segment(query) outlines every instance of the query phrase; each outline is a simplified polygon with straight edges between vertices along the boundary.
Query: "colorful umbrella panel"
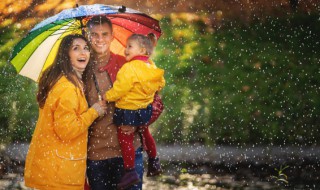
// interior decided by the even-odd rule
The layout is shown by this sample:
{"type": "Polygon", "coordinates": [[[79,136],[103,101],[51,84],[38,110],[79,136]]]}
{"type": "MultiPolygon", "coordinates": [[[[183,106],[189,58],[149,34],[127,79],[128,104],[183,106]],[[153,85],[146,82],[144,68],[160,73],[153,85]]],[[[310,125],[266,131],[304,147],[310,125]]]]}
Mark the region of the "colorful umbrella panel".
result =
{"type": "Polygon", "coordinates": [[[114,39],[111,45],[111,51],[117,54],[123,54],[126,41],[131,34],[136,33],[147,35],[149,33],[154,33],[159,38],[161,34],[161,30],[159,25],[159,21],[141,12],[118,6],[113,6],[97,4],[92,5],[86,5],[71,9],[64,10],[56,15],[46,19],[37,25],[14,47],[11,58],[11,62],[14,66],[19,74],[30,78],[37,82],[42,72],[49,66],[52,64],[57,53],[62,38],[67,35],[73,33],[81,33],[82,25],[91,17],[97,15],[104,15],[108,17],[113,24],[114,35],[114,39]]]}

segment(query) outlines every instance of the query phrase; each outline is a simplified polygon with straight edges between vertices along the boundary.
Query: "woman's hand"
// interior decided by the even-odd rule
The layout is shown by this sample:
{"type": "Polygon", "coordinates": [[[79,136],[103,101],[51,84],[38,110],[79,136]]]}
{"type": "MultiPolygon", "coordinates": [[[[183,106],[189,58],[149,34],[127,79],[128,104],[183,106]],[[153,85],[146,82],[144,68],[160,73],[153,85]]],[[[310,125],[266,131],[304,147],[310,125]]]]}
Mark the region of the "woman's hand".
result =
{"type": "Polygon", "coordinates": [[[101,117],[104,116],[105,112],[106,114],[107,107],[106,102],[105,100],[101,100],[97,102],[92,106],[98,113],[100,118],[101,117]]]}

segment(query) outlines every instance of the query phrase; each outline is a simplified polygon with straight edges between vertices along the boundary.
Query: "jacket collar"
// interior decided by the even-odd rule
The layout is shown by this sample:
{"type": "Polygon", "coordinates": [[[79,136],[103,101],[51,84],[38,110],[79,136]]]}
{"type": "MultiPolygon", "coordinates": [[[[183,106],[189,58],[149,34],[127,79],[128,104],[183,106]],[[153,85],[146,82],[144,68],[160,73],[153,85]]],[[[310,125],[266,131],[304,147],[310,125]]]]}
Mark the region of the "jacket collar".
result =
{"type": "Polygon", "coordinates": [[[141,55],[133,57],[130,61],[136,60],[140,60],[146,62],[148,62],[149,56],[146,56],[141,55]]]}

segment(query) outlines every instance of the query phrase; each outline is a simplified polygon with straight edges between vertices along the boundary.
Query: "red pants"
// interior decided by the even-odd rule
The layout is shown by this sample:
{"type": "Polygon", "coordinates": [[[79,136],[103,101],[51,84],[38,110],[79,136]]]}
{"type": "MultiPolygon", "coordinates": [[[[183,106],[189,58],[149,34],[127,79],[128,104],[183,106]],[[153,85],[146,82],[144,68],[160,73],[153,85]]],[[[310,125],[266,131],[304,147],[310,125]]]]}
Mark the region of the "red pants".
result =
{"type": "MultiPolygon", "coordinates": [[[[124,162],[124,168],[126,169],[130,169],[134,168],[135,164],[135,150],[133,144],[134,134],[135,133],[129,134],[122,133],[121,126],[119,127],[118,128],[118,138],[122,153],[122,155],[124,162]]],[[[156,158],[156,153],[157,155],[156,149],[156,145],[154,140],[150,132],[149,131],[148,126],[141,126],[143,127],[139,127],[143,140],[144,145],[149,158],[156,158]]]]}

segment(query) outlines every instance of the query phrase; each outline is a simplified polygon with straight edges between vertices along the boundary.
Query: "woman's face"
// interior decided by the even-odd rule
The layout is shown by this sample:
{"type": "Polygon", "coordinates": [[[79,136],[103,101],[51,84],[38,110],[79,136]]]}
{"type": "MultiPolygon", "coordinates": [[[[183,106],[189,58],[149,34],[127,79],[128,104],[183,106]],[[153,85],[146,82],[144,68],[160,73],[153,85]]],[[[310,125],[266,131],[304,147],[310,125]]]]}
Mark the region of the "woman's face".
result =
{"type": "Polygon", "coordinates": [[[84,70],[86,67],[89,61],[90,55],[89,47],[86,42],[82,39],[81,38],[78,38],[74,39],[71,46],[69,50],[69,55],[71,63],[73,67],[79,70],[84,70]]]}

